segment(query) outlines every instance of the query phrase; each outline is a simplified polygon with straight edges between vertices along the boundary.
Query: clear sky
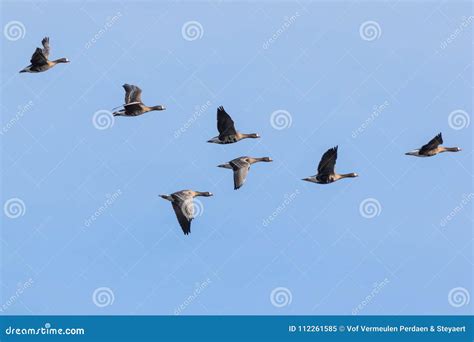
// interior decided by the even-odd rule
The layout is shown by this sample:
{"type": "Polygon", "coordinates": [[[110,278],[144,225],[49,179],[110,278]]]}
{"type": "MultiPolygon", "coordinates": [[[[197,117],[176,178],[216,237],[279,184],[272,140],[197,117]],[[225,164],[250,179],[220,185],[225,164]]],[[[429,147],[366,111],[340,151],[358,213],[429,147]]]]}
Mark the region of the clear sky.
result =
{"type": "Polygon", "coordinates": [[[472,5],[469,1],[300,2],[131,2],[3,1],[1,46],[2,166],[1,296],[2,314],[472,314],[472,248],[472,125],[472,5]],[[170,204],[157,196],[183,189],[214,192],[214,198],[199,198],[200,215],[193,221],[191,234],[184,237],[170,204]],[[149,105],[164,104],[168,110],[131,118],[118,117],[112,124],[106,111],[123,104],[123,83],[135,84],[143,88],[143,101],[149,105]],[[300,180],[314,174],[322,153],[339,144],[336,171],[358,173],[360,177],[322,186],[300,180]],[[224,146],[205,142],[216,135],[216,107],[223,105],[243,133],[259,133],[262,137],[224,146]],[[44,36],[50,36],[52,59],[66,57],[72,61],[40,74],[19,74],[44,36]],[[243,188],[233,191],[232,171],[215,167],[241,155],[274,158],[274,162],[254,165],[243,188]],[[421,159],[403,154],[426,143],[441,131],[447,146],[460,146],[464,151],[421,159]]]}

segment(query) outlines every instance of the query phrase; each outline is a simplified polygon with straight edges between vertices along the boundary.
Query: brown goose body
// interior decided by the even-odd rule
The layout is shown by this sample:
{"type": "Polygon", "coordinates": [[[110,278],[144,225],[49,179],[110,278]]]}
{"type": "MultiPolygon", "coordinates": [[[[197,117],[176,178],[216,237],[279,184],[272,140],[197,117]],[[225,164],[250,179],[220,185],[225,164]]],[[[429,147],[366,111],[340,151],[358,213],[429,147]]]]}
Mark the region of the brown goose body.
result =
{"type": "Polygon", "coordinates": [[[169,195],[161,195],[159,196],[171,202],[174,211],[185,236],[191,233],[191,222],[194,218],[194,209],[193,198],[198,196],[202,196],[207,197],[213,196],[213,194],[209,192],[204,192],[189,190],[182,190],[176,192],[169,195]]]}
{"type": "Polygon", "coordinates": [[[407,155],[419,157],[431,157],[444,152],[458,152],[462,150],[458,147],[448,147],[440,146],[443,142],[442,133],[440,133],[436,136],[426,144],[421,147],[420,149],[416,149],[409,152],[405,153],[407,155]]]}
{"type": "Polygon", "coordinates": [[[230,116],[221,105],[217,110],[217,126],[219,133],[219,135],[207,141],[210,143],[225,144],[235,143],[241,140],[249,138],[260,138],[260,136],[256,133],[247,134],[238,132],[235,128],[234,122],[230,116]]]}
{"type": "Polygon", "coordinates": [[[336,146],[328,150],[324,153],[322,157],[318,166],[317,174],[303,179],[305,181],[321,184],[329,184],[345,178],[351,178],[358,177],[358,174],[355,173],[339,174],[335,172],[335,167],[337,156],[338,146],[336,146]]]}
{"type": "Polygon", "coordinates": [[[240,189],[245,182],[251,165],[258,162],[272,162],[273,160],[269,157],[264,157],[258,158],[246,156],[241,156],[243,157],[236,158],[227,163],[219,165],[217,166],[222,168],[233,169],[234,186],[234,190],[240,189]]]}
{"type": "Polygon", "coordinates": [[[62,58],[52,61],[48,60],[49,54],[50,52],[49,37],[45,37],[42,41],[43,49],[37,47],[30,60],[31,64],[20,71],[20,73],[28,72],[29,73],[37,73],[46,71],[50,69],[56,65],[62,63],[69,63],[70,61],[66,58],[62,58]]]}
{"type": "Polygon", "coordinates": [[[125,91],[125,103],[122,109],[113,113],[114,116],[138,116],[146,113],[152,111],[161,111],[166,109],[164,105],[150,106],[146,106],[142,101],[141,97],[142,91],[139,87],[134,85],[124,84],[123,87],[125,91]]]}

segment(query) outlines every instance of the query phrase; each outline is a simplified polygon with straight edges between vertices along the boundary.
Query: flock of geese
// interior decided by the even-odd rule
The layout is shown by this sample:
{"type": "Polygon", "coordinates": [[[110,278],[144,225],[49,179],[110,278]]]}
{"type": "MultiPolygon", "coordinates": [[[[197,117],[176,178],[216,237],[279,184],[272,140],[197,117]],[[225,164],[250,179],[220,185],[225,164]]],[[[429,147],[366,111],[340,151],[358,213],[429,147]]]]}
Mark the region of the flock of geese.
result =
{"type": "MultiPolygon", "coordinates": [[[[159,195],[164,199],[170,201],[174,210],[179,223],[185,235],[189,234],[191,230],[191,222],[194,217],[194,209],[193,198],[198,196],[211,197],[213,193],[188,190],[181,190],[168,195],[159,195]]],[[[329,184],[344,178],[353,178],[359,176],[355,173],[338,174],[334,171],[338,153],[338,145],[324,152],[318,165],[316,175],[301,179],[309,182],[321,184],[329,184]]],[[[248,134],[237,131],[230,115],[229,115],[221,105],[217,110],[217,127],[219,135],[207,141],[211,143],[224,144],[236,143],[244,139],[250,139],[260,138],[259,134],[253,133],[248,134]]],[[[166,109],[164,105],[148,106],[143,103],[141,97],[142,91],[139,87],[134,85],[124,84],[125,96],[125,103],[115,109],[122,108],[112,114],[116,116],[138,116],[151,111],[161,111],[166,109]]],[[[42,41],[43,49],[37,47],[31,58],[30,64],[19,72],[37,73],[46,71],[61,63],[70,63],[66,57],[50,61],[49,57],[50,51],[49,38],[45,37],[42,41]]],[[[259,158],[247,156],[241,156],[217,167],[233,170],[234,190],[241,188],[245,182],[251,165],[260,162],[272,162],[271,157],[263,157],[259,158]]],[[[406,155],[421,157],[431,157],[444,152],[457,152],[462,150],[457,147],[442,147],[443,141],[441,132],[420,148],[406,153],[406,155]]]]}

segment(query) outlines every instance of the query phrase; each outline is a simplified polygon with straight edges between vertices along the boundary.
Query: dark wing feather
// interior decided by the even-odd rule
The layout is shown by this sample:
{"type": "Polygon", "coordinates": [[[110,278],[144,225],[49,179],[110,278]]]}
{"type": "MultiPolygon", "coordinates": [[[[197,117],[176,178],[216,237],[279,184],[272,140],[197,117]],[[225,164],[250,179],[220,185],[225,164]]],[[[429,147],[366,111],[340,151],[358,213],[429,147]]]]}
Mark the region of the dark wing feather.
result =
{"type": "Polygon", "coordinates": [[[131,93],[133,88],[134,87],[128,84],[124,84],[122,87],[124,88],[125,92],[125,98],[124,103],[126,104],[130,102],[131,93]]]}
{"type": "Polygon", "coordinates": [[[35,66],[40,66],[46,64],[47,64],[47,59],[43,53],[43,50],[37,47],[34,53],[31,58],[30,63],[35,66]]]}
{"type": "Polygon", "coordinates": [[[42,51],[44,56],[47,58],[49,57],[50,52],[49,37],[44,37],[42,41],[43,49],[42,51]]]}
{"type": "Polygon", "coordinates": [[[324,174],[326,175],[335,173],[334,172],[335,165],[336,163],[338,146],[335,147],[328,150],[324,153],[318,166],[318,174],[324,174]]]}
{"type": "Polygon", "coordinates": [[[191,216],[190,218],[186,216],[184,212],[183,207],[184,202],[182,201],[175,201],[177,202],[172,202],[172,206],[174,210],[179,223],[182,229],[184,234],[187,235],[190,233],[191,222],[193,218],[191,216]]]}
{"type": "Polygon", "coordinates": [[[422,154],[428,151],[436,149],[437,147],[443,143],[442,134],[440,133],[436,136],[426,144],[422,146],[419,152],[421,154],[422,154]]]}
{"type": "Polygon", "coordinates": [[[235,135],[236,131],[234,126],[234,122],[230,116],[224,109],[221,105],[217,111],[217,126],[219,133],[219,138],[231,135],[235,135]]]}
{"type": "Polygon", "coordinates": [[[142,102],[141,97],[142,90],[138,87],[134,85],[124,84],[123,87],[125,90],[125,104],[134,103],[140,103],[142,102]]]}
{"type": "Polygon", "coordinates": [[[141,103],[142,102],[141,97],[142,90],[137,86],[133,86],[133,89],[131,95],[131,102],[137,102],[141,103]]]}

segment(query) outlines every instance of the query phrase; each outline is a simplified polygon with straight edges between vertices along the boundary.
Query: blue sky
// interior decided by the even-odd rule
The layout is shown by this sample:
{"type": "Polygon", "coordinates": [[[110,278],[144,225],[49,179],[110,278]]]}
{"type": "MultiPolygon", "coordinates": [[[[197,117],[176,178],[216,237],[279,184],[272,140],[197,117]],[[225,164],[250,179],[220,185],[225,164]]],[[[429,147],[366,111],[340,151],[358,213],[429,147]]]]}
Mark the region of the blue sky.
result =
{"type": "Polygon", "coordinates": [[[469,2],[402,1],[396,2],[170,2],[11,2],[2,2],[2,200],[3,206],[1,239],[2,261],[1,292],[2,314],[472,314],[472,305],[466,299],[472,291],[472,129],[469,122],[472,111],[472,7],[469,2]],[[157,196],[183,189],[214,192],[214,198],[200,198],[200,214],[193,222],[191,235],[183,236],[170,204],[157,196]],[[105,111],[123,103],[123,83],[135,84],[143,88],[143,101],[149,105],[165,104],[168,110],[131,118],[118,118],[111,124],[105,111]],[[338,172],[357,172],[361,177],[323,186],[300,181],[314,173],[322,153],[339,144],[338,172]],[[224,106],[242,132],[259,134],[263,137],[223,146],[205,142],[217,134],[215,116],[218,105],[224,106]],[[67,57],[72,61],[41,74],[18,74],[45,35],[51,38],[51,58],[67,57]],[[231,171],[215,167],[241,155],[270,156],[275,162],[253,165],[245,186],[234,192],[231,171]],[[460,146],[464,151],[424,159],[405,156],[405,152],[424,144],[441,131],[447,146],[460,146]],[[18,214],[6,205],[13,198],[19,206],[18,214]],[[275,111],[284,121],[270,120],[275,111]],[[92,120],[100,114],[105,122],[92,120]]]}

